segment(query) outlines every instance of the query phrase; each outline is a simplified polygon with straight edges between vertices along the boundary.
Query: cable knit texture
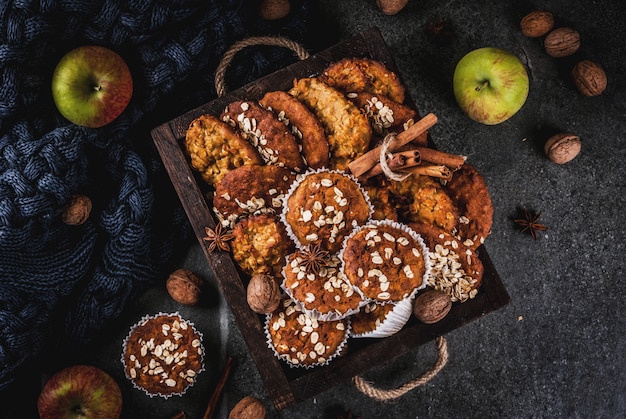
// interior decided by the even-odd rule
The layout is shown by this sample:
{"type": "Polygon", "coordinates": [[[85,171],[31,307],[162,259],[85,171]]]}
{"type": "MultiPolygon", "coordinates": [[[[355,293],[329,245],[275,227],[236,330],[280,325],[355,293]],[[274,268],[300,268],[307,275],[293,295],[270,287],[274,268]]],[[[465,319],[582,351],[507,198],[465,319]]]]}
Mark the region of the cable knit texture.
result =
{"type": "MultiPolygon", "coordinates": [[[[84,345],[120,315],[131,299],[162,278],[182,254],[192,232],[148,133],[152,127],[215,97],[213,77],[221,56],[233,42],[257,34],[286,36],[297,41],[306,31],[307,1],[292,1],[292,14],[279,21],[263,21],[255,15],[258,1],[214,0],[25,0],[0,1],[0,391],[11,383],[22,365],[48,351],[62,351],[64,347],[84,345]],[[92,129],[76,126],[63,119],[55,108],[50,91],[51,73],[61,56],[75,46],[98,44],[115,50],[127,61],[133,75],[134,91],[130,105],[118,119],[103,128],[92,129]],[[86,224],[70,227],[61,221],[61,211],[72,194],[83,193],[93,200],[93,209],[86,224]]],[[[229,86],[239,86],[296,60],[291,52],[261,48],[243,52],[230,67],[227,82],[229,86]]]]}

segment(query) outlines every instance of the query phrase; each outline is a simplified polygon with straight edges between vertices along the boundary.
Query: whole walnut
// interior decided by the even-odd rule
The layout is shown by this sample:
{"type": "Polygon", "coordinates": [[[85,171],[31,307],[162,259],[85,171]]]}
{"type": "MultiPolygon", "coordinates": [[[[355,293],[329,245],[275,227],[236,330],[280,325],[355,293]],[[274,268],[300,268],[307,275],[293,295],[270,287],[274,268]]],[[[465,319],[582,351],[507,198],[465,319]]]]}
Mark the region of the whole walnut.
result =
{"type": "Polygon", "coordinates": [[[577,89],[583,94],[590,97],[599,95],[607,88],[607,78],[605,73],[601,66],[594,62],[587,60],[583,60],[574,66],[571,73],[573,81],[577,89]]]}
{"type": "Polygon", "coordinates": [[[253,396],[246,396],[237,403],[230,412],[228,418],[231,419],[261,419],[265,418],[266,414],[266,409],[262,402],[257,398],[253,396]]]}
{"type": "Polygon", "coordinates": [[[185,305],[196,305],[199,303],[202,292],[203,282],[196,274],[189,270],[181,268],[176,270],[170,274],[166,282],[166,288],[170,296],[176,301],[185,305]]]}
{"type": "Polygon", "coordinates": [[[269,20],[276,20],[281,19],[287,16],[290,12],[290,0],[263,0],[259,6],[258,14],[262,19],[269,20]]]}
{"type": "Polygon", "coordinates": [[[81,225],[85,223],[89,217],[92,209],[92,202],[90,198],[84,195],[76,194],[71,196],[68,202],[63,209],[62,216],[63,222],[68,225],[81,225]]]}
{"type": "Polygon", "coordinates": [[[559,133],[550,137],[546,142],[544,146],[544,151],[551,161],[557,164],[564,164],[574,159],[579,153],[581,149],[581,142],[579,137],[570,133],[559,133]]]}
{"type": "Polygon", "coordinates": [[[544,48],[547,54],[553,57],[558,58],[568,56],[573,54],[580,48],[580,35],[576,30],[568,27],[562,27],[554,30],[547,35],[544,41],[544,48]]]}
{"type": "Polygon", "coordinates": [[[522,34],[528,37],[535,38],[546,35],[554,26],[554,18],[551,12],[543,10],[538,10],[530,13],[522,18],[520,25],[522,34]]]}
{"type": "Polygon", "coordinates": [[[384,14],[389,15],[394,15],[400,12],[407,4],[409,0],[377,0],[376,2],[378,7],[384,14]]]}
{"type": "Polygon", "coordinates": [[[446,292],[438,290],[428,290],[419,295],[414,302],[414,307],[413,311],[416,317],[422,322],[428,324],[436,323],[444,318],[449,312],[452,306],[451,297],[446,292]]]}
{"type": "Polygon", "coordinates": [[[247,300],[248,304],[253,311],[260,314],[267,314],[272,312],[277,308],[280,303],[281,296],[279,287],[277,282],[273,276],[265,274],[253,274],[247,286],[247,300]]]}

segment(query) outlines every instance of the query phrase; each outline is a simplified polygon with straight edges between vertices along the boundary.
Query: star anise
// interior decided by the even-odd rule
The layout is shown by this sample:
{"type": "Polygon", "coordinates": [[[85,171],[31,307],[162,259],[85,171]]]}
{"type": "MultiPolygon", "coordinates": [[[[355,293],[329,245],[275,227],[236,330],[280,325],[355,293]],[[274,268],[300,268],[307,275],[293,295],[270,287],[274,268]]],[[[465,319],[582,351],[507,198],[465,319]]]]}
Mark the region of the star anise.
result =
{"type": "Polygon", "coordinates": [[[219,249],[219,250],[230,251],[230,245],[227,243],[234,238],[233,234],[231,232],[224,229],[221,224],[217,223],[214,230],[208,227],[205,227],[206,237],[202,238],[209,243],[208,248],[209,252],[212,252],[219,249]]]}
{"type": "Polygon", "coordinates": [[[525,219],[518,219],[514,220],[515,223],[523,227],[519,232],[529,232],[532,238],[536,240],[537,236],[537,231],[544,231],[548,229],[548,227],[544,225],[537,222],[541,214],[541,211],[535,214],[528,210],[529,209],[524,208],[525,219]]]}
{"type": "Polygon", "coordinates": [[[320,244],[314,244],[316,245],[309,244],[307,247],[298,251],[297,255],[301,260],[300,264],[305,269],[307,273],[312,273],[317,275],[321,269],[327,265],[327,259],[329,252],[321,248],[320,244]]]}

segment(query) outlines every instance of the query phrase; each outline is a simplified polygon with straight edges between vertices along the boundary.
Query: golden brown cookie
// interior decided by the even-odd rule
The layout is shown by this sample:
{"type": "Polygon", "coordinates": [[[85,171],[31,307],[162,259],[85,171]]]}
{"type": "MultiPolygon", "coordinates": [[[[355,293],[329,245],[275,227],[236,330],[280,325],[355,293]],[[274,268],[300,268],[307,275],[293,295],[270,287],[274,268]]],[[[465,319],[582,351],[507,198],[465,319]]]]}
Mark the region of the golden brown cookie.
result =
{"type": "Polygon", "coordinates": [[[465,163],[458,171],[454,172],[452,179],[446,184],[446,190],[458,208],[460,217],[459,219],[457,236],[460,237],[467,246],[475,249],[481,245],[490,233],[493,220],[493,206],[486,182],[480,173],[472,165],[465,163]]]}
{"type": "Polygon", "coordinates": [[[282,207],[282,199],[295,179],[295,174],[286,168],[272,165],[246,165],[235,169],[228,173],[217,186],[213,198],[214,211],[221,220],[227,221],[231,228],[240,217],[255,214],[280,212],[282,207]]]}
{"type": "Polygon", "coordinates": [[[295,245],[286,232],[284,226],[275,214],[262,214],[251,216],[243,219],[237,223],[233,231],[233,238],[231,245],[233,257],[241,269],[248,275],[259,274],[267,274],[280,277],[285,258],[295,250],[295,245]]]}
{"type": "Polygon", "coordinates": [[[235,101],[227,106],[220,116],[222,120],[238,128],[243,135],[255,146],[266,164],[281,166],[296,172],[300,172],[305,168],[296,139],[286,126],[279,120],[273,112],[269,111],[253,101],[235,101]]]}
{"type": "Polygon", "coordinates": [[[330,168],[345,170],[350,162],[367,151],[372,137],[372,130],[368,118],[350,101],[340,92],[315,78],[303,78],[295,81],[293,88],[288,92],[309,107],[324,127],[329,144],[331,157],[330,168]]]}
{"type": "Polygon", "coordinates": [[[382,220],[388,219],[394,221],[398,221],[398,214],[394,205],[391,201],[392,198],[388,189],[379,185],[371,184],[365,184],[363,187],[367,193],[370,201],[374,209],[371,219],[382,220]]]}
{"type": "Polygon", "coordinates": [[[324,70],[320,76],[321,80],[330,85],[345,93],[352,93],[367,92],[379,95],[384,95],[399,103],[403,103],[405,99],[405,89],[397,75],[391,71],[381,62],[367,58],[344,58],[342,60],[332,63],[324,70]]]}
{"type": "Polygon", "coordinates": [[[294,135],[299,140],[302,149],[301,153],[307,166],[316,169],[329,167],[330,148],[323,127],[315,115],[310,111],[308,107],[288,93],[281,91],[272,91],[266,93],[259,103],[276,114],[280,120],[287,124],[291,128],[294,135]]]}
{"type": "Polygon", "coordinates": [[[404,125],[415,118],[417,114],[415,110],[403,104],[396,102],[387,96],[380,94],[375,94],[367,92],[359,93],[348,93],[347,97],[351,100],[367,115],[374,130],[378,134],[380,134],[391,131],[403,130],[404,125]]]}
{"type": "Polygon", "coordinates": [[[199,172],[204,181],[213,186],[217,185],[227,173],[236,168],[245,165],[259,165],[263,162],[256,149],[246,139],[241,136],[228,124],[211,115],[206,114],[194,119],[187,130],[184,144],[192,167],[199,172]]]}
{"type": "Polygon", "coordinates": [[[413,175],[401,181],[390,181],[390,189],[401,220],[408,222],[423,222],[432,224],[440,227],[451,233],[457,225],[459,212],[453,200],[448,194],[440,182],[428,176],[413,175]]]}
{"type": "Polygon", "coordinates": [[[410,227],[422,236],[430,251],[431,269],[428,279],[428,287],[443,291],[450,295],[452,301],[466,301],[475,297],[481,284],[484,271],[484,266],[475,250],[465,245],[462,241],[440,228],[429,224],[419,223],[411,223],[410,227]]]}

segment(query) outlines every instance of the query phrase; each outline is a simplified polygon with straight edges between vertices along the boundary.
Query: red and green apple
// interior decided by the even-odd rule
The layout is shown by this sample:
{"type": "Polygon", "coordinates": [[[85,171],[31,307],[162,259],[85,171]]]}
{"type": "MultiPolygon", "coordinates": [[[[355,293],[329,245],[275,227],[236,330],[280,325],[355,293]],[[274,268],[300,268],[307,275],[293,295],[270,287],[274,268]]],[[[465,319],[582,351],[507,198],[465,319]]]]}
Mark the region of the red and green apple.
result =
{"type": "Polygon", "coordinates": [[[128,66],[122,57],[114,51],[108,48],[100,46],[85,45],[76,48],[66,53],[59,61],[52,75],[52,93],[55,105],[61,114],[72,123],[92,128],[101,127],[113,121],[122,113],[129,103],[133,92],[133,79],[128,66]]]}
{"type": "Polygon", "coordinates": [[[44,385],[38,399],[38,411],[41,419],[116,419],[120,417],[122,408],[122,396],[120,388],[116,381],[107,373],[98,367],[87,365],[73,365],[56,372],[44,385]]]}
{"type": "Polygon", "coordinates": [[[453,89],[456,100],[461,109],[472,119],[483,124],[492,125],[498,124],[507,120],[520,110],[526,101],[529,90],[529,80],[525,67],[519,58],[509,51],[500,48],[487,47],[474,50],[468,53],[457,63],[453,77],[453,89]]]}

